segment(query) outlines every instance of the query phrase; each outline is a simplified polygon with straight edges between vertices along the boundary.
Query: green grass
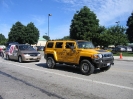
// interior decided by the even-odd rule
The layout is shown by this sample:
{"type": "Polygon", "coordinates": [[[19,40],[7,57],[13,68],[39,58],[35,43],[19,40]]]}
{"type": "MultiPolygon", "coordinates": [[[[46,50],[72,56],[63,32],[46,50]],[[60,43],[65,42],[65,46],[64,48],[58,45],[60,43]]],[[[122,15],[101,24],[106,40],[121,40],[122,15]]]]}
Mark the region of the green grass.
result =
{"type": "Polygon", "coordinates": [[[120,53],[122,53],[122,56],[128,56],[133,57],[133,52],[116,52],[118,53],[113,53],[114,56],[120,56],[120,53]]]}

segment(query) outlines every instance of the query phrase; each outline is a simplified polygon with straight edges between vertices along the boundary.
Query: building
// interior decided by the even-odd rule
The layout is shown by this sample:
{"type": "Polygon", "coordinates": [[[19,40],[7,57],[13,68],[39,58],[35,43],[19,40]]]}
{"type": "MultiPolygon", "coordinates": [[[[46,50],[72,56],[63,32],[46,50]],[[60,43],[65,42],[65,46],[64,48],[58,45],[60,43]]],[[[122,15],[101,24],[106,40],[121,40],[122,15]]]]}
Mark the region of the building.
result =
{"type": "Polygon", "coordinates": [[[47,40],[42,37],[39,37],[39,38],[38,42],[36,46],[45,46],[45,45],[47,41],[47,40]]]}
{"type": "Polygon", "coordinates": [[[39,37],[39,39],[37,43],[37,44],[31,46],[45,46],[46,42],[48,41],[42,37],[39,37]]]}

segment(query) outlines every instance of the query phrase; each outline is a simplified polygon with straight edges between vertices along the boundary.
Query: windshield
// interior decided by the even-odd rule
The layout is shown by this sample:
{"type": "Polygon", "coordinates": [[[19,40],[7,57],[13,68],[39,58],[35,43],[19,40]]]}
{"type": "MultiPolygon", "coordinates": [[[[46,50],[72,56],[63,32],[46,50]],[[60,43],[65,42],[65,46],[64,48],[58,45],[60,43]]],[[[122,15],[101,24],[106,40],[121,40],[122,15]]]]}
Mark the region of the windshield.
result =
{"type": "Polygon", "coordinates": [[[77,41],[78,47],[79,48],[91,49],[90,48],[92,49],[95,48],[93,44],[92,43],[92,42],[83,41],[79,41],[78,43],[77,41]]]}
{"type": "Polygon", "coordinates": [[[32,51],[36,51],[35,50],[32,46],[28,45],[20,45],[19,48],[19,50],[25,50],[30,51],[28,50],[32,51]]]}

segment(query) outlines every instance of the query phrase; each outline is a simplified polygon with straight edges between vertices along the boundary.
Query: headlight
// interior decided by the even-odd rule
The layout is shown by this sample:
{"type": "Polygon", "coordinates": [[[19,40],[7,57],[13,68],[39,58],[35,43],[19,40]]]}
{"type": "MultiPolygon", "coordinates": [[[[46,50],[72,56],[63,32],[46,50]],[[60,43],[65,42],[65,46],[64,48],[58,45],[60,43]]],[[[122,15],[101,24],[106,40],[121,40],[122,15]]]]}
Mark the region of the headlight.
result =
{"type": "Polygon", "coordinates": [[[31,56],[28,54],[22,54],[25,56],[31,56]]]}
{"type": "Polygon", "coordinates": [[[94,54],[94,58],[102,58],[102,54],[94,54]]]}
{"type": "Polygon", "coordinates": [[[41,56],[41,54],[38,54],[38,56],[41,56]]]}

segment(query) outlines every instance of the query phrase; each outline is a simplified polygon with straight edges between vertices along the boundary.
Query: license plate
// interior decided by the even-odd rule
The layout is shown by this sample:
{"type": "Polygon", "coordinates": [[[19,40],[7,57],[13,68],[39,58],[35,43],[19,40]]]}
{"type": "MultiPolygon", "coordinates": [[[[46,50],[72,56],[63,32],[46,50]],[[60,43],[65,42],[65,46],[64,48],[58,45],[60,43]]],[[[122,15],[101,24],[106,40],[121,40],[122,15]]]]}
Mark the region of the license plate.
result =
{"type": "Polygon", "coordinates": [[[107,66],[110,66],[110,63],[107,63],[107,66]]]}
{"type": "Polygon", "coordinates": [[[37,57],[32,58],[35,59],[37,59],[37,57]]]}
{"type": "Polygon", "coordinates": [[[31,57],[33,58],[29,58],[32,60],[38,59],[35,57],[31,57]]]}

